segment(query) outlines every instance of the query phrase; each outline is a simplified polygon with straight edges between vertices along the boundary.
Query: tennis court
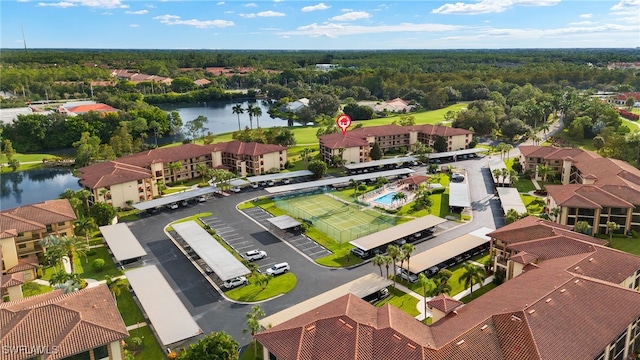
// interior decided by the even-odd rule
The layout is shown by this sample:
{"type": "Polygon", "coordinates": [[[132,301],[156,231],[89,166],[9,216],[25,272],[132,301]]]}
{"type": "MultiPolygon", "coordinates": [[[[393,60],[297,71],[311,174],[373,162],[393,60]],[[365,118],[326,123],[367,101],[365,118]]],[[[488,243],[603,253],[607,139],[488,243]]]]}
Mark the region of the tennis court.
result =
{"type": "Polygon", "coordinates": [[[345,242],[394,226],[396,222],[395,218],[370,210],[363,210],[355,204],[349,204],[334,198],[328,194],[316,194],[303,196],[288,196],[275,199],[275,203],[277,207],[300,219],[307,221],[338,242],[345,242]]]}

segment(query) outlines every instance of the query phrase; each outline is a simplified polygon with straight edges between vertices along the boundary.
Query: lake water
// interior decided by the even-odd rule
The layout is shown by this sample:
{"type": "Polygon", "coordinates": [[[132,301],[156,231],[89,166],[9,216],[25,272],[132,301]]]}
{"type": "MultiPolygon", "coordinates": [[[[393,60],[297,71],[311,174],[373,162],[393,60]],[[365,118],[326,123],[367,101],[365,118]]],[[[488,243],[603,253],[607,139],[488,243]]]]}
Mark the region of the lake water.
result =
{"type": "MultiPolygon", "coordinates": [[[[232,132],[238,130],[238,115],[233,113],[232,109],[236,104],[240,103],[245,112],[240,115],[240,128],[250,127],[249,117],[246,111],[249,101],[230,102],[224,101],[218,101],[214,102],[179,104],[163,104],[157,106],[166,111],[178,111],[182,119],[183,123],[194,119],[201,115],[208,117],[208,122],[205,126],[207,130],[214,134],[218,134],[232,132]]],[[[259,119],[253,118],[253,128],[257,128],[258,122],[261,128],[265,128],[279,126],[287,126],[287,120],[278,118],[271,118],[267,112],[269,109],[269,102],[264,100],[259,100],[250,103],[261,108],[263,114],[259,119]]]]}
{"type": "Polygon", "coordinates": [[[78,182],[78,178],[74,177],[69,169],[47,168],[11,173],[5,173],[0,176],[0,210],[10,209],[21,206],[58,198],[59,194],[67,189],[76,190],[82,189],[78,182]]]}

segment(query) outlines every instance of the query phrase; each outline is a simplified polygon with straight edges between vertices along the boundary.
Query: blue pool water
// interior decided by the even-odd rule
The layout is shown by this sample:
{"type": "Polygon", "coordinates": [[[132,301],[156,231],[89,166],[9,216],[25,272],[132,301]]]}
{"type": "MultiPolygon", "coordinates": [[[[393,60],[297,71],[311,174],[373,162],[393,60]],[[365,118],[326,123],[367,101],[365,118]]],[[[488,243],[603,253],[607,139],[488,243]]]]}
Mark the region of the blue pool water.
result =
{"type": "Polygon", "coordinates": [[[388,205],[392,204],[393,200],[393,196],[398,192],[392,192],[384,195],[373,200],[373,202],[376,202],[381,204],[388,205]]]}

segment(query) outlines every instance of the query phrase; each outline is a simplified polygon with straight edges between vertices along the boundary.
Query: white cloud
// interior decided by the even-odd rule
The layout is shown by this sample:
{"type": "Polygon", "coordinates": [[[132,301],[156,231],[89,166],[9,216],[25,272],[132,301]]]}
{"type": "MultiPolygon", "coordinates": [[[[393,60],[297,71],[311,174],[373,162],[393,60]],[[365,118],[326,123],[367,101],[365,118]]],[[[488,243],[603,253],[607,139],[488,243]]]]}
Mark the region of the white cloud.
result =
{"type": "Polygon", "coordinates": [[[218,5],[223,5],[226,3],[223,1],[221,1],[216,4],[218,5]]]}
{"type": "Polygon", "coordinates": [[[395,25],[367,26],[359,26],[347,24],[328,23],[320,25],[315,23],[308,25],[299,27],[295,30],[291,31],[280,32],[279,35],[290,36],[300,36],[323,37],[336,38],[339,36],[383,33],[416,32],[431,32],[454,31],[462,29],[463,27],[454,25],[436,24],[424,23],[426,24],[406,23],[395,25]]]}
{"type": "Polygon", "coordinates": [[[238,15],[241,17],[246,18],[255,18],[256,16],[256,14],[255,13],[251,13],[245,14],[246,13],[242,13],[238,15]]]}
{"type": "Polygon", "coordinates": [[[245,7],[257,7],[259,6],[255,3],[248,3],[243,5],[245,7]]]}
{"type": "Polygon", "coordinates": [[[453,4],[449,3],[443,5],[438,8],[432,10],[431,13],[440,14],[447,14],[470,15],[493,13],[499,13],[515,6],[552,6],[557,4],[562,0],[483,0],[473,3],[469,3],[457,2],[453,4]]]}
{"type": "Polygon", "coordinates": [[[51,7],[56,7],[65,8],[72,7],[76,6],[76,4],[66,1],[61,1],[63,2],[53,3],[45,3],[41,2],[36,5],[42,7],[46,6],[51,7]]]}
{"type": "Polygon", "coordinates": [[[282,2],[285,0],[272,0],[276,3],[282,2]]]}
{"type": "Polygon", "coordinates": [[[223,13],[228,14],[232,14],[236,12],[232,10],[228,10],[230,11],[226,11],[223,13]]]}
{"type": "Polygon", "coordinates": [[[285,14],[280,12],[268,11],[263,11],[265,12],[260,12],[256,14],[259,17],[282,17],[287,15],[285,14]]]}
{"type": "Polygon", "coordinates": [[[330,18],[330,20],[335,21],[351,21],[370,18],[372,16],[368,13],[363,11],[352,11],[354,12],[349,12],[330,18]]]}
{"type": "Polygon", "coordinates": [[[627,15],[635,13],[637,15],[640,11],[640,0],[620,0],[620,2],[610,8],[612,15],[627,15]]]}
{"type": "Polygon", "coordinates": [[[29,2],[29,0],[17,0],[17,2],[29,2]]]}
{"type": "Polygon", "coordinates": [[[115,15],[111,12],[103,12],[102,15],[107,16],[115,15]]]}
{"type": "Polygon", "coordinates": [[[141,26],[138,24],[130,24],[129,26],[132,28],[137,28],[141,26]]]}
{"type": "Polygon", "coordinates": [[[125,14],[139,15],[143,15],[148,13],[148,10],[139,10],[137,11],[125,11],[125,14]]]}
{"type": "Polygon", "coordinates": [[[593,14],[589,13],[584,13],[586,14],[580,14],[579,17],[585,19],[589,19],[593,17],[593,14]]]}
{"type": "Polygon", "coordinates": [[[153,9],[154,8],[156,8],[156,6],[152,4],[145,4],[145,7],[153,9]]]}
{"type": "Polygon", "coordinates": [[[195,19],[185,20],[181,20],[180,16],[166,14],[168,15],[157,16],[152,19],[159,20],[162,24],[173,25],[182,25],[193,26],[197,28],[210,28],[215,27],[222,28],[236,25],[232,21],[222,20],[201,20],[195,19]]]}
{"type": "Polygon", "coordinates": [[[301,9],[302,12],[309,12],[321,10],[325,10],[330,8],[332,6],[329,6],[323,3],[319,3],[319,4],[311,6],[306,6],[301,9]]]}
{"type": "Polygon", "coordinates": [[[567,25],[573,26],[577,26],[592,25],[597,23],[598,22],[588,21],[584,20],[586,21],[572,22],[567,25]]]}

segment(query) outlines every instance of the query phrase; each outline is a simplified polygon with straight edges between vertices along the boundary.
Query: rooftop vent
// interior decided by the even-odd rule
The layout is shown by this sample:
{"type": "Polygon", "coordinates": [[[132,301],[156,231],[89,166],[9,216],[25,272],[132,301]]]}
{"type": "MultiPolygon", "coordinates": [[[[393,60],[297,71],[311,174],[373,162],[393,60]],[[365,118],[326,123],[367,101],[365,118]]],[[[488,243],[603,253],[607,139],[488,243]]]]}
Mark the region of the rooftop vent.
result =
{"type": "Polygon", "coordinates": [[[577,279],[573,282],[576,284],[580,282],[580,281],[581,280],[577,279]]]}
{"type": "Polygon", "coordinates": [[[573,269],[575,270],[579,270],[580,268],[581,267],[577,266],[573,269]]]}
{"type": "Polygon", "coordinates": [[[513,321],[521,322],[522,320],[518,317],[514,315],[512,315],[511,318],[512,322],[513,321]]]}
{"type": "Polygon", "coordinates": [[[338,319],[342,324],[346,324],[346,322],[341,318],[338,319]]]}
{"type": "Polygon", "coordinates": [[[550,298],[548,298],[544,301],[547,303],[551,302],[552,299],[550,298]]]}
{"type": "Polygon", "coordinates": [[[594,260],[591,256],[591,258],[589,258],[589,261],[592,262],[594,260]]]}
{"type": "Polygon", "coordinates": [[[533,314],[536,310],[534,309],[532,309],[528,311],[529,314],[533,314]]]}
{"type": "Polygon", "coordinates": [[[307,331],[310,331],[315,329],[316,327],[316,325],[312,325],[304,329],[307,331]]]}
{"type": "Polygon", "coordinates": [[[486,324],[482,326],[481,329],[482,330],[483,330],[487,329],[488,325],[486,324]]]}
{"type": "Polygon", "coordinates": [[[457,342],[456,345],[459,345],[457,346],[464,344],[465,340],[461,340],[457,342]]]}
{"type": "Polygon", "coordinates": [[[401,340],[401,337],[399,335],[395,334],[392,335],[395,339],[400,340],[401,340]]]}
{"type": "Polygon", "coordinates": [[[559,291],[562,293],[566,292],[566,289],[564,288],[559,291]]]}
{"type": "Polygon", "coordinates": [[[407,343],[407,347],[408,347],[415,350],[416,348],[416,346],[410,343],[407,343]]]}

